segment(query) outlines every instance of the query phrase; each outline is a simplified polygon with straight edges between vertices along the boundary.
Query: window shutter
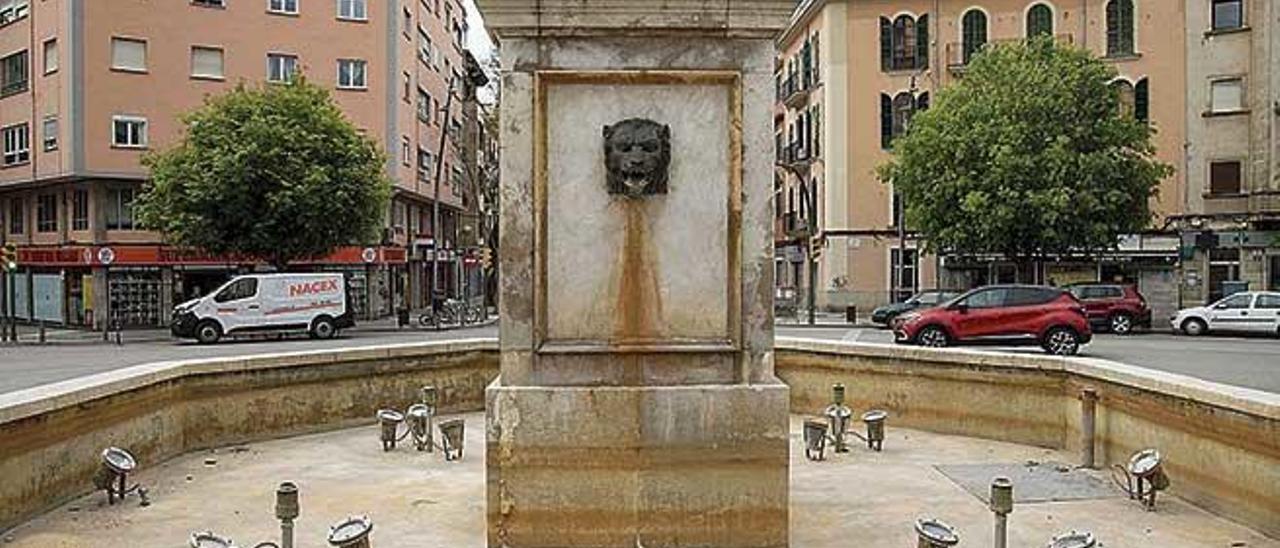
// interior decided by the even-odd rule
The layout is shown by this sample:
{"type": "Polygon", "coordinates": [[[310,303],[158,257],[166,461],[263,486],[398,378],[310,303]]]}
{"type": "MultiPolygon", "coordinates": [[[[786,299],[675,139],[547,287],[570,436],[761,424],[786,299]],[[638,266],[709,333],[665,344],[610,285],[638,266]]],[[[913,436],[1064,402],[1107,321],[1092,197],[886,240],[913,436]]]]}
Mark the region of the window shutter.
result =
{"type": "Polygon", "coordinates": [[[890,149],[893,135],[893,110],[892,99],[886,94],[880,94],[881,144],[882,149],[890,149]]]}
{"type": "Polygon", "coordinates": [[[915,108],[916,111],[923,111],[928,109],[930,100],[928,92],[923,92],[916,97],[915,108]]]}
{"type": "Polygon", "coordinates": [[[1135,118],[1140,121],[1149,122],[1149,110],[1150,106],[1149,85],[1147,78],[1143,78],[1137,84],[1135,88],[1135,118]]]}
{"type": "Polygon", "coordinates": [[[133,70],[146,70],[146,47],[145,42],[134,40],[116,38],[112,38],[112,67],[117,68],[133,70]]]}
{"type": "Polygon", "coordinates": [[[929,46],[930,42],[929,35],[929,15],[925,14],[919,17],[916,23],[917,28],[916,37],[917,42],[916,49],[916,69],[923,69],[929,67],[929,46]]]}
{"type": "Polygon", "coordinates": [[[880,17],[880,43],[881,65],[882,71],[889,71],[891,66],[891,61],[893,49],[892,38],[892,23],[888,18],[880,17]]]}

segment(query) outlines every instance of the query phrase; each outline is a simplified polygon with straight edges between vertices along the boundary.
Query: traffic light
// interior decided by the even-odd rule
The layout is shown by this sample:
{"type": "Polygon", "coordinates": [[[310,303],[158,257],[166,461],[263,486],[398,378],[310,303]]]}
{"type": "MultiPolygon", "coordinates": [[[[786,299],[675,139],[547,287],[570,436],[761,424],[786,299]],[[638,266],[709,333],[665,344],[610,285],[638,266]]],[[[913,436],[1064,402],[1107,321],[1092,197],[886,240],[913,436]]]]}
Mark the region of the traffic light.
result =
{"type": "Polygon", "coordinates": [[[483,247],[479,249],[480,261],[484,268],[490,268],[492,264],[492,249],[487,247],[483,247]]]}
{"type": "Polygon", "coordinates": [[[0,252],[0,266],[2,266],[4,271],[8,272],[15,271],[18,267],[18,258],[17,249],[15,244],[9,243],[11,244],[6,244],[0,252]]]}

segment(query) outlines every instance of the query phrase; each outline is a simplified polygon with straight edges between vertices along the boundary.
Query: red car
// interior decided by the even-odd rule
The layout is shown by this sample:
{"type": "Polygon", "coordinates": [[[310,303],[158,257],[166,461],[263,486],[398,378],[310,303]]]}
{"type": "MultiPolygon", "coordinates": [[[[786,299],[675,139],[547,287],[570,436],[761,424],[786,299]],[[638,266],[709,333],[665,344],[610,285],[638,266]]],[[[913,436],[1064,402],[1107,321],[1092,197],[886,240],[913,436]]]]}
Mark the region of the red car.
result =
{"type": "Polygon", "coordinates": [[[1059,288],[1021,285],[1000,285],[974,289],[936,308],[911,312],[902,316],[894,324],[895,340],[900,343],[936,347],[965,343],[1038,344],[1051,354],[1074,355],[1092,339],[1092,332],[1083,304],[1072,294],[1059,288]]]}
{"type": "Polygon", "coordinates": [[[1138,326],[1150,328],[1152,315],[1151,310],[1145,299],[1134,286],[1121,284],[1091,283],[1072,284],[1066,288],[1084,304],[1089,321],[1095,329],[1104,329],[1118,335],[1128,335],[1138,326]]]}

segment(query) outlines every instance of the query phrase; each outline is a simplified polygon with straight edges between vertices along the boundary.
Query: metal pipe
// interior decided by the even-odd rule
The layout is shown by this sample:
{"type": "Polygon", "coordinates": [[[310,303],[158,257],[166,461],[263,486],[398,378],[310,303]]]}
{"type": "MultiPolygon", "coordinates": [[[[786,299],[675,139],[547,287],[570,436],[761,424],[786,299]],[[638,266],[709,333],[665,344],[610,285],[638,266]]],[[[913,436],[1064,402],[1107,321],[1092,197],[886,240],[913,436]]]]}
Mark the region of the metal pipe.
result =
{"type": "Polygon", "coordinates": [[[1011,480],[1006,477],[995,477],[992,482],[990,488],[990,508],[995,516],[994,544],[995,548],[1007,548],[1007,525],[1008,515],[1013,511],[1013,486],[1011,480]]]}
{"type": "Polygon", "coordinates": [[[1092,388],[1085,388],[1081,393],[1081,468],[1096,469],[1095,453],[1096,435],[1096,409],[1098,397],[1096,389],[1092,388]]]}

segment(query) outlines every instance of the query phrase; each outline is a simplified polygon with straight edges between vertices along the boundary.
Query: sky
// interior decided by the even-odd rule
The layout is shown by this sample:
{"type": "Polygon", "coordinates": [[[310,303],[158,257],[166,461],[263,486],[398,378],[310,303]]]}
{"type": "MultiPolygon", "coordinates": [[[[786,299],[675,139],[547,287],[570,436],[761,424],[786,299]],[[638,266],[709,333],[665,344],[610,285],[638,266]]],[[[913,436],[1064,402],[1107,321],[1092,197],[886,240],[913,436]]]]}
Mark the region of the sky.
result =
{"type": "MultiPolygon", "coordinates": [[[[495,47],[484,24],[483,19],[473,0],[463,0],[466,7],[468,28],[466,39],[467,43],[467,48],[484,67],[486,58],[496,53],[495,47]]],[[[492,89],[482,90],[478,93],[481,102],[492,103],[494,99],[492,89]]],[[[491,78],[496,79],[498,75],[490,74],[491,78]]]]}

